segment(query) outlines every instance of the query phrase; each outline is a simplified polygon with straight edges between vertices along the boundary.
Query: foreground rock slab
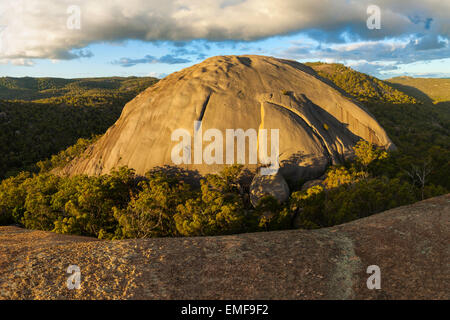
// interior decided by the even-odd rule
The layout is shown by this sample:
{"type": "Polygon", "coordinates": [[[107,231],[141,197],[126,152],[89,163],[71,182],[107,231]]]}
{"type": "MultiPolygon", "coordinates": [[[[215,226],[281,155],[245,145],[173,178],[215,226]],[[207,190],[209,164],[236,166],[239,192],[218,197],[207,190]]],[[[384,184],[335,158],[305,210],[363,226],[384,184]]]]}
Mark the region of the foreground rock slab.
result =
{"type": "Polygon", "coordinates": [[[103,241],[83,237],[59,235],[47,232],[26,230],[15,227],[0,227],[0,298],[5,299],[450,299],[449,245],[450,241],[450,194],[407,206],[398,208],[344,225],[315,231],[301,230],[257,233],[218,237],[174,238],[118,241],[103,241]],[[381,290],[368,290],[366,283],[369,276],[366,272],[369,265],[378,265],[381,270],[381,290]],[[68,290],[66,283],[69,276],[66,272],[69,265],[78,265],[81,271],[81,290],[68,290]]]}

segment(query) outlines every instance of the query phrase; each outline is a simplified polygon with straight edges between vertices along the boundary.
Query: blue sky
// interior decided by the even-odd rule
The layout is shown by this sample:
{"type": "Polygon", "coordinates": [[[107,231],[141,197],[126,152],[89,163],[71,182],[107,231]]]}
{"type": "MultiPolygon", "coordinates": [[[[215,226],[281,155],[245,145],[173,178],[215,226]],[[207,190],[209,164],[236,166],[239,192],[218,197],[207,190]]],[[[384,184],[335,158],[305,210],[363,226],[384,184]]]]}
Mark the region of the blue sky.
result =
{"type": "Polygon", "coordinates": [[[167,1],[166,5],[154,1],[132,0],[125,2],[116,0],[100,1],[95,5],[84,0],[73,1],[57,0],[7,0],[0,5],[0,45],[0,76],[63,77],[67,78],[113,76],[152,76],[161,77],[216,55],[257,54],[297,60],[301,62],[312,61],[338,62],[380,78],[388,78],[401,75],[424,77],[450,77],[450,48],[449,41],[450,1],[372,1],[379,4],[381,29],[368,29],[366,21],[371,15],[366,10],[371,2],[343,0],[328,1],[324,0],[283,0],[210,0],[204,1],[190,0],[167,1]],[[79,28],[68,28],[68,19],[73,26],[74,17],[80,21],[79,28]],[[79,11],[67,10],[75,2],[79,11]]]}

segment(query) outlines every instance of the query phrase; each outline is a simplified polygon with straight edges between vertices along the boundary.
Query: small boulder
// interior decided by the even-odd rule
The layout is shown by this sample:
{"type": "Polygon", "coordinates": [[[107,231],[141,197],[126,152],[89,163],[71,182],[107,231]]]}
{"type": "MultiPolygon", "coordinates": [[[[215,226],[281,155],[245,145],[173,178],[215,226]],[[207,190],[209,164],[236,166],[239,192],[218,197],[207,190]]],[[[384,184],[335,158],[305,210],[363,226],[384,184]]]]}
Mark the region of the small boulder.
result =
{"type": "Polygon", "coordinates": [[[265,196],[271,195],[281,203],[282,203],[288,200],[290,193],[288,185],[282,175],[278,173],[273,175],[261,175],[259,172],[253,179],[250,188],[250,200],[253,206],[256,207],[260,199],[265,196]]]}

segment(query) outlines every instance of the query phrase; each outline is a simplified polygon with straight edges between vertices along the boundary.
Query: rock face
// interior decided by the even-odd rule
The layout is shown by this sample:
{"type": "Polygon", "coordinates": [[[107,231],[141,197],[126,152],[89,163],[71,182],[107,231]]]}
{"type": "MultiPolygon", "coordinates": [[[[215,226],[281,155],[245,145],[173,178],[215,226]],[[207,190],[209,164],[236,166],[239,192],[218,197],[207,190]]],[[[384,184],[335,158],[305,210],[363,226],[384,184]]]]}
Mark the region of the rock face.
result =
{"type": "MultiPolygon", "coordinates": [[[[223,168],[221,163],[206,164],[201,158],[201,150],[205,150],[212,141],[223,147],[223,164],[227,157],[234,158],[227,151],[227,143],[231,151],[236,150],[237,143],[232,147],[233,140],[225,139],[227,129],[256,130],[267,129],[267,147],[270,153],[272,142],[271,132],[278,128],[279,146],[279,162],[283,176],[291,178],[312,179],[321,175],[328,164],[338,163],[352,154],[352,147],[361,138],[388,149],[395,148],[383,129],[364,108],[318,77],[312,69],[298,62],[261,56],[219,56],[208,59],[201,63],[172,74],[146,90],[126,105],[119,119],[96,144],[87,150],[85,154],[62,170],[66,174],[72,175],[82,173],[93,175],[108,173],[114,168],[127,165],[142,174],[155,167],[176,165],[172,157],[174,147],[179,144],[179,140],[172,141],[172,135],[176,129],[184,129],[193,138],[199,127],[194,128],[194,121],[202,121],[201,129],[204,134],[209,129],[218,129],[224,136],[223,142],[212,137],[210,142],[200,143],[200,163],[195,158],[194,143],[187,149],[191,150],[191,163],[178,164],[184,169],[197,171],[202,174],[218,172],[223,168]]],[[[256,164],[250,161],[249,150],[260,149],[263,141],[259,137],[254,147],[246,138],[245,164],[248,169],[253,170],[260,166],[260,157],[256,164]]],[[[237,151],[233,162],[237,163],[237,151]]]]}
{"type": "Polygon", "coordinates": [[[250,200],[253,206],[256,207],[260,199],[265,196],[270,195],[277,199],[281,203],[285,202],[290,197],[289,188],[287,183],[281,174],[278,173],[274,175],[263,175],[259,174],[255,175],[250,186],[250,200]]]}
{"type": "MultiPolygon", "coordinates": [[[[0,299],[229,299],[450,299],[449,281],[450,194],[389,211],[335,227],[317,230],[297,230],[257,233],[215,237],[166,238],[111,241],[21,229],[16,227],[0,227],[0,299]],[[69,274],[65,273],[70,264],[79,266],[81,273],[81,290],[68,290],[66,285],[69,274]],[[381,274],[381,290],[367,289],[367,268],[371,265],[379,265],[381,274]]],[[[180,314],[173,314],[166,318],[177,318],[180,314]]]]}

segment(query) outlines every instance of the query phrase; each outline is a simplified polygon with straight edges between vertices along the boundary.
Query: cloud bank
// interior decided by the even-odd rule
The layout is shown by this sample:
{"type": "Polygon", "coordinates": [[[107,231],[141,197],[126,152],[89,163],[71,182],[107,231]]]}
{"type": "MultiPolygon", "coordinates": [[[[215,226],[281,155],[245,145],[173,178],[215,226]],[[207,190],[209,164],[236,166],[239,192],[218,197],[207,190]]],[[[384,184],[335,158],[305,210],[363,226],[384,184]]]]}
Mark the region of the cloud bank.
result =
{"type": "Polygon", "coordinates": [[[96,1],[82,0],[3,0],[0,4],[0,26],[6,26],[1,34],[2,44],[0,59],[31,59],[38,58],[61,59],[71,59],[81,57],[79,49],[93,43],[123,41],[127,39],[183,41],[202,39],[217,41],[228,40],[240,40],[247,41],[302,31],[321,41],[337,43],[350,39],[372,40],[416,34],[429,35],[429,42],[422,43],[423,49],[437,45],[433,39],[439,37],[450,38],[450,1],[434,0],[421,1],[417,0],[378,1],[366,0],[230,0],[100,0],[96,1]],[[369,30],[366,25],[367,15],[367,6],[374,3],[381,8],[381,30],[369,30]],[[81,15],[80,29],[67,29],[68,8],[74,5],[79,6],[81,15]]]}

